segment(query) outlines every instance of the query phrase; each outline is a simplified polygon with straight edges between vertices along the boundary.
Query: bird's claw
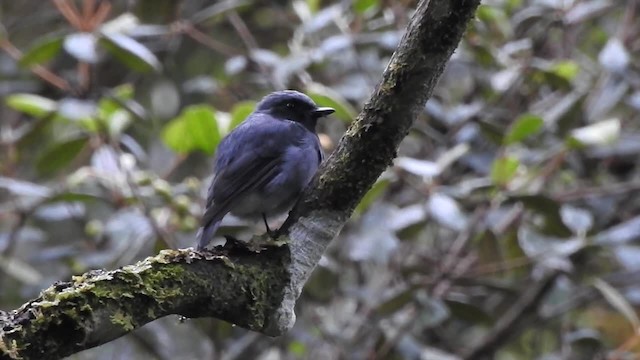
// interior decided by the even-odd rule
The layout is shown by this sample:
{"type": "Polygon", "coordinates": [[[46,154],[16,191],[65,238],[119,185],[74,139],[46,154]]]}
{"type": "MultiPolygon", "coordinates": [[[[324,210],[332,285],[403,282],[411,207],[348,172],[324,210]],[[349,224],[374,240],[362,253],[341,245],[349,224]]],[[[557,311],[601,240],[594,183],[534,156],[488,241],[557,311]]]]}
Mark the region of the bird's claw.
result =
{"type": "Polygon", "coordinates": [[[273,240],[277,240],[280,235],[280,233],[279,229],[277,230],[267,230],[267,232],[266,234],[273,240]]]}
{"type": "Polygon", "coordinates": [[[234,237],[235,236],[228,235],[224,235],[226,242],[223,247],[228,248],[238,248],[247,249],[248,247],[247,243],[234,237]]]}

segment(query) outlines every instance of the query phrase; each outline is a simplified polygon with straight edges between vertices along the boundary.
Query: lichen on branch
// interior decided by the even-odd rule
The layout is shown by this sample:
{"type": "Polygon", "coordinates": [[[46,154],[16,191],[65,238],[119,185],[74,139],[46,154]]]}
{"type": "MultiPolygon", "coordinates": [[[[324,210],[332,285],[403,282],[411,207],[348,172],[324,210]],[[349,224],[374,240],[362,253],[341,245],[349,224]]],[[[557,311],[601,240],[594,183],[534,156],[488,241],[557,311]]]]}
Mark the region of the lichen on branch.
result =
{"type": "Polygon", "coordinates": [[[256,331],[265,332],[271,316],[282,301],[283,290],[288,280],[287,270],[289,251],[286,245],[265,247],[257,251],[232,245],[202,253],[190,250],[163,250],[158,255],[113,271],[95,270],[73,278],[68,282],[59,282],[42,291],[39,297],[30,301],[17,310],[3,314],[0,347],[0,359],[56,359],[107,342],[160,317],[175,314],[191,318],[202,317],[216,317],[256,331]]]}

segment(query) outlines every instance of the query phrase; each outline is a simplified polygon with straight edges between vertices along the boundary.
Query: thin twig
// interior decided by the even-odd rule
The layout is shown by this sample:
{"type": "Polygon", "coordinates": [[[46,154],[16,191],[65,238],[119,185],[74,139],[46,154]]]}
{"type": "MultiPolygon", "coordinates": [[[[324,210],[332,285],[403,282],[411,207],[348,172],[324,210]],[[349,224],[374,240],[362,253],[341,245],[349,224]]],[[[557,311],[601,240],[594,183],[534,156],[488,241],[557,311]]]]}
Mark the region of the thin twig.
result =
{"type": "Polygon", "coordinates": [[[447,293],[451,286],[451,280],[464,274],[477,259],[475,255],[471,255],[462,257],[462,253],[475,233],[477,233],[477,227],[484,214],[486,214],[486,208],[478,208],[474,213],[472,218],[465,230],[461,232],[449,248],[439,268],[439,272],[436,276],[436,280],[431,292],[436,298],[441,298],[447,293]]]}
{"type": "MultiPolygon", "coordinates": [[[[473,270],[473,275],[484,275],[497,273],[515,269],[532,264],[535,259],[525,256],[514,258],[503,262],[495,263],[490,263],[477,266],[473,270]]],[[[541,254],[540,257],[545,256],[547,254],[541,254]]]]}
{"type": "MultiPolygon", "coordinates": [[[[43,66],[39,65],[35,65],[29,68],[35,75],[39,77],[46,82],[59,89],[67,92],[71,92],[72,88],[70,84],[64,79],[55,74],[43,66]]],[[[0,48],[4,51],[13,59],[18,62],[23,56],[21,51],[17,48],[10,42],[5,39],[0,41],[0,48]]]]}
{"type": "Polygon", "coordinates": [[[621,360],[625,359],[625,353],[627,353],[633,349],[637,347],[640,342],[640,332],[637,330],[635,330],[632,336],[631,336],[622,344],[614,350],[612,354],[607,357],[608,360],[621,360]]]}
{"type": "Polygon", "coordinates": [[[4,257],[10,257],[13,250],[17,241],[18,235],[20,231],[24,226],[29,215],[26,211],[20,211],[17,213],[18,219],[14,225],[11,229],[5,245],[0,251],[0,255],[4,257]]]}
{"type": "Polygon", "coordinates": [[[415,304],[408,310],[410,316],[407,316],[403,324],[401,324],[395,333],[383,343],[381,347],[373,354],[372,353],[371,359],[385,359],[389,353],[392,348],[398,343],[402,336],[408,332],[415,324],[414,319],[417,312],[415,304]]]}
{"type": "Polygon", "coordinates": [[[198,29],[190,23],[182,21],[174,24],[174,26],[178,32],[183,33],[189,36],[196,41],[207,47],[228,57],[236,56],[241,53],[237,50],[213,38],[198,29]]]}
{"type": "MultiPolygon", "coordinates": [[[[477,259],[473,253],[463,257],[462,253],[475,232],[478,224],[486,212],[486,208],[479,208],[474,212],[473,217],[464,231],[463,230],[449,248],[445,257],[440,266],[432,287],[431,293],[436,298],[443,298],[451,288],[452,281],[468,272],[477,259]]],[[[391,338],[387,339],[375,354],[375,358],[385,358],[391,349],[406,332],[408,332],[413,324],[413,320],[411,319],[398,329],[395,335],[391,338]]]]}
{"type": "MultiPolygon", "coordinates": [[[[136,198],[140,208],[149,222],[157,238],[161,240],[169,249],[176,249],[176,242],[174,238],[161,227],[153,216],[149,207],[145,202],[141,194],[140,194],[138,185],[134,181],[131,171],[123,166],[122,170],[125,176],[126,181],[131,190],[133,197],[136,198]]],[[[117,142],[112,146],[117,152],[120,155],[124,153],[117,142]]]]}
{"type": "Polygon", "coordinates": [[[601,197],[615,195],[619,195],[633,192],[640,191],[640,181],[632,181],[630,182],[621,183],[597,187],[583,188],[558,194],[552,196],[553,199],[559,202],[564,202],[577,200],[587,198],[601,197]]]}
{"type": "Polygon", "coordinates": [[[559,270],[553,270],[544,275],[543,278],[529,286],[527,288],[517,300],[498,320],[495,325],[479,344],[473,347],[461,357],[465,360],[474,360],[488,358],[505,343],[518,333],[519,326],[535,312],[541,302],[551,289],[557,278],[561,273],[559,270]]]}
{"type": "Polygon", "coordinates": [[[77,69],[78,77],[81,91],[86,92],[88,91],[91,85],[91,69],[90,64],[80,61],[82,62],[78,62],[77,69]]]}
{"type": "MultiPolygon", "coordinates": [[[[260,48],[255,38],[250,31],[248,27],[235,10],[231,10],[228,15],[228,18],[231,24],[234,28],[244,43],[249,53],[260,48]]],[[[278,83],[271,74],[271,73],[261,62],[257,61],[256,63],[261,73],[268,79],[271,84],[273,88],[278,89],[284,88],[284,84],[278,83]]]]}
{"type": "MultiPolygon", "coordinates": [[[[17,221],[11,229],[5,245],[0,251],[0,258],[11,258],[17,242],[18,235],[21,230],[25,225],[29,214],[23,211],[19,211],[17,215],[18,217],[17,221]]],[[[3,288],[3,281],[4,283],[6,273],[4,272],[0,272],[0,288],[3,288]]]]}
{"type": "Polygon", "coordinates": [[[159,178],[166,179],[183,163],[187,158],[187,156],[183,154],[179,154],[174,160],[169,167],[159,178]]]}
{"type": "Polygon", "coordinates": [[[636,24],[638,4],[640,2],[637,0],[627,2],[627,7],[624,12],[624,17],[617,31],[616,36],[621,39],[621,41],[631,40],[630,36],[633,36],[633,40],[636,36],[630,35],[634,32],[632,30],[636,24]]]}
{"type": "Polygon", "coordinates": [[[257,42],[255,38],[250,31],[248,27],[241,18],[235,10],[229,12],[228,17],[229,21],[241,38],[245,45],[248,50],[256,49],[259,47],[257,42]]]}
{"type": "Polygon", "coordinates": [[[110,13],[111,9],[111,5],[110,2],[105,1],[101,1],[99,5],[95,12],[90,20],[90,22],[94,28],[98,26],[104,22],[110,13]]]}
{"type": "Polygon", "coordinates": [[[92,17],[93,11],[95,7],[95,0],[83,0],[82,7],[82,11],[83,17],[86,21],[90,19],[92,17]]]}
{"type": "Polygon", "coordinates": [[[78,16],[73,1],[63,0],[53,0],[54,4],[58,10],[73,27],[79,30],[83,30],[82,20],[78,16]]]}

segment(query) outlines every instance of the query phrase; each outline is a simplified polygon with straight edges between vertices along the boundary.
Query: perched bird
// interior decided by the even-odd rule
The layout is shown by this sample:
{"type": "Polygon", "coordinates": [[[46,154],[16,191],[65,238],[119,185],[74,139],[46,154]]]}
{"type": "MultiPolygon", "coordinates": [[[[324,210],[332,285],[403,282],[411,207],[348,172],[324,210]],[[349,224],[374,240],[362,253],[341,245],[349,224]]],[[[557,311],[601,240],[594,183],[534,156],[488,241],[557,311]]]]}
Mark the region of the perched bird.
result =
{"type": "Polygon", "coordinates": [[[228,212],[242,218],[263,219],[268,233],[272,235],[267,223],[266,216],[280,214],[290,209],[313,176],[323,158],[323,155],[315,128],[319,118],[332,114],[336,110],[326,107],[318,107],[311,98],[297,91],[287,90],[273,92],[262,99],[253,112],[221,141],[216,152],[215,165],[215,175],[209,188],[205,211],[201,221],[201,227],[198,233],[197,250],[205,248],[211,241],[223,218],[228,212]]]}

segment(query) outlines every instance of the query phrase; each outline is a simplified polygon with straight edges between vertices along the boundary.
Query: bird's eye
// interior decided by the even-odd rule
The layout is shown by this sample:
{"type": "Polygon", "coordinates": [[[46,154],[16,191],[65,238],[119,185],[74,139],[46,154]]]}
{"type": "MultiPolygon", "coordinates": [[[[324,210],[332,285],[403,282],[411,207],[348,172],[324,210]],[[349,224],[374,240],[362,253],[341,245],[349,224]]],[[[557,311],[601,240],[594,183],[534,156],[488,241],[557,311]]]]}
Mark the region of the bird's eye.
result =
{"type": "Polygon", "coordinates": [[[292,103],[286,103],[286,107],[289,109],[293,109],[294,108],[294,104],[292,103]]]}

